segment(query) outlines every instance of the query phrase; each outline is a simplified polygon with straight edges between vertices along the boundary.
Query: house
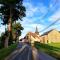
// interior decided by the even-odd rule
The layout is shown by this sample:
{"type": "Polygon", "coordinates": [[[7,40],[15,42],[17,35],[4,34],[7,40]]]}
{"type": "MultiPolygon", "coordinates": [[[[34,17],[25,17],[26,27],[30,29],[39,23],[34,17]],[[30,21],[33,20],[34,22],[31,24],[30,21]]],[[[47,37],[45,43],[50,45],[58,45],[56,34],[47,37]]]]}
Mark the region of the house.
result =
{"type": "Polygon", "coordinates": [[[39,42],[44,43],[59,43],[60,41],[60,35],[59,31],[58,31],[54,29],[51,30],[41,35],[41,41],[39,42]]]}
{"type": "Polygon", "coordinates": [[[35,33],[31,32],[29,32],[26,34],[26,38],[30,43],[34,43],[35,41],[40,42],[40,37],[37,27],[36,26],[36,30],[35,33]]]}

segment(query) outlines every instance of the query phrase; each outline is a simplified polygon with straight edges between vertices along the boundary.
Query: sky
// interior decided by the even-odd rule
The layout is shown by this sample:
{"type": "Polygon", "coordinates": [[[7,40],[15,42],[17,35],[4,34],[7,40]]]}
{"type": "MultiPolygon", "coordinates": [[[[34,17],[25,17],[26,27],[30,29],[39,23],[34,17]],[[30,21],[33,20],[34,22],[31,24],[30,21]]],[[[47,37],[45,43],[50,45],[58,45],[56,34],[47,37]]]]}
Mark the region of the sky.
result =
{"type": "MultiPolygon", "coordinates": [[[[35,32],[36,26],[38,27],[38,30],[40,34],[42,34],[47,31],[52,29],[56,29],[60,31],[60,20],[58,21],[53,25],[47,29],[43,31],[42,30],[44,29],[52,23],[57,20],[60,19],[60,0],[24,0],[23,4],[26,8],[26,17],[23,18],[23,21],[19,21],[22,25],[24,27],[24,31],[23,29],[21,37],[23,37],[29,32],[35,32]],[[42,31],[42,32],[41,33],[41,31],[42,31]]],[[[4,31],[5,26],[1,26],[1,23],[0,25],[0,33],[4,31]]]]}

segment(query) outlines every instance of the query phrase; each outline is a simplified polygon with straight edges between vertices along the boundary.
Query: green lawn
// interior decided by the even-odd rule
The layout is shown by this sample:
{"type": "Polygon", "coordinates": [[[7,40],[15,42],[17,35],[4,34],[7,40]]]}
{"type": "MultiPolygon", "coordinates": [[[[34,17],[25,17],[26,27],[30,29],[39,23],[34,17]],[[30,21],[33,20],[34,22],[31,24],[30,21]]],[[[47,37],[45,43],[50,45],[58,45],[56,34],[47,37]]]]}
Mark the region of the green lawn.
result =
{"type": "Polygon", "coordinates": [[[60,43],[50,43],[52,44],[48,44],[51,46],[60,48],[60,43]]]}
{"type": "Polygon", "coordinates": [[[10,54],[10,53],[16,49],[17,44],[13,44],[7,48],[0,49],[0,60],[4,60],[4,58],[10,54]]]}
{"type": "Polygon", "coordinates": [[[59,60],[60,60],[60,43],[56,43],[46,44],[37,43],[36,41],[35,46],[39,51],[42,51],[58,59],[59,60]]]}

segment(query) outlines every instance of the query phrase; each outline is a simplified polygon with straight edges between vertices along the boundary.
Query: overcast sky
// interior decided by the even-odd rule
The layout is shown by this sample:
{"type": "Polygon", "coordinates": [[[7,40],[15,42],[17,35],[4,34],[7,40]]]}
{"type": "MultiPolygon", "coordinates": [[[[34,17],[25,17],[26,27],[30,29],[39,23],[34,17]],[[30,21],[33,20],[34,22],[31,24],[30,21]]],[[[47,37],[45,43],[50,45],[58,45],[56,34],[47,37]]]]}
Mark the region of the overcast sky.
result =
{"type": "MultiPolygon", "coordinates": [[[[40,33],[40,34],[46,31],[51,29],[55,29],[60,30],[60,21],[56,22],[56,24],[55,24],[49,28],[44,31],[40,32],[42,30],[48,26],[49,25],[56,20],[60,18],[60,0],[24,0],[24,3],[23,3],[26,8],[26,17],[23,18],[23,21],[19,21],[22,25],[24,28],[24,30],[22,32],[22,37],[26,35],[27,32],[32,31],[30,32],[35,32],[35,30],[36,26],[37,26],[40,33]]],[[[0,23],[0,33],[4,31],[4,26],[2,27],[0,23]]]]}

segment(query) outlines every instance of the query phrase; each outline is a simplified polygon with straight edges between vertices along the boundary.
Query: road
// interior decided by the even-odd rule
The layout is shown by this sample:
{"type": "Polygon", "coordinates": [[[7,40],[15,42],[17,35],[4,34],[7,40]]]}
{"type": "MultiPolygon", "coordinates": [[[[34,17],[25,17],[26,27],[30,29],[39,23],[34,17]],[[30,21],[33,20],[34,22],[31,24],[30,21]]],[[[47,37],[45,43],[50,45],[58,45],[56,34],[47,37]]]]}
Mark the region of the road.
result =
{"type": "Polygon", "coordinates": [[[41,51],[39,53],[39,58],[42,60],[57,60],[57,59],[41,51]]]}
{"type": "MultiPolygon", "coordinates": [[[[21,52],[18,51],[19,54],[15,57],[13,57],[15,58],[10,60],[33,60],[32,51],[31,47],[29,45],[25,45],[27,46],[23,49],[22,50],[21,52]]],[[[20,46],[21,48],[21,45],[20,46]]],[[[19,46],[18,45],[18,47],[19,47],[19,46]]]]}
{"type": "Polygon", "coordinates": [[[56,60],[56,59],[43,52],[40,51],[39,53],[38,50],[34,47],[30,48],[32,47],[27,44],[25,44],[19,43],[17,47],[18,49],[8,58],[4,60],[56,60]]]}

